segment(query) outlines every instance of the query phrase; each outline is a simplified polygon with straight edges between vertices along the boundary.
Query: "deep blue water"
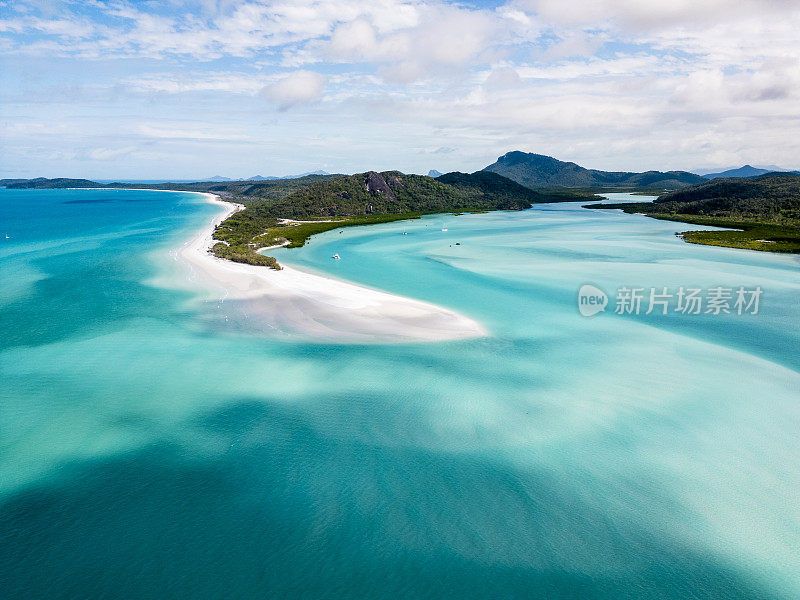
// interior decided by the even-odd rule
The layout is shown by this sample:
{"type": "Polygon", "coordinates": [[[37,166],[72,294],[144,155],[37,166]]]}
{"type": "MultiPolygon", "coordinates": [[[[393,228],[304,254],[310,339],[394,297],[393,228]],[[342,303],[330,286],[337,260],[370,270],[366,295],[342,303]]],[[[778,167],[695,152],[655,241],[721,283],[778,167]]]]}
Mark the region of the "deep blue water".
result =
{"type": "Polygon", "coordinates": [[[539,206],[527,212],[440,217],[325,233],[301,249],[274,252],[284,262],[454,308],[482,322],[493,334],[486,339],[432,344],[336,345],[235,332],[209,321],[198,294],[169,282],[187,278],[170,254],[218,209],[190,194],[108,190],[0,191],[0,597],[19,598],[786,598],[800,597],[800,441],[800,262],[798,258],[687,245],[672,234],[688,227],[615,212],[589,212],[574,204],[539,206]],[[612,294],[620,287],[763,287],[759,315],[579,315],[575,295],[588,282],[612,294]]]}

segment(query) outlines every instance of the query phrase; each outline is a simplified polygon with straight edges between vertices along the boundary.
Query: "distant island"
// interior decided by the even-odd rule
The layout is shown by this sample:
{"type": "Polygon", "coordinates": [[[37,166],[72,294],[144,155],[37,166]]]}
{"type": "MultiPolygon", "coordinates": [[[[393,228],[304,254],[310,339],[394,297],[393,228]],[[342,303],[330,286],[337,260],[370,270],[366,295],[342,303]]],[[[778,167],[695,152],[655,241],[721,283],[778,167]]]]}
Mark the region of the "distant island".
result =
{"type": "Polygon", "coordinates": [[[739,177],[746,178],[755,177],[769,173],[771,171],[767,169],[759,168],[748,165],[744,165],[744,166],[719,172],[707,173],[702,176],[709,179],[739,177]]]}
{"type": "Polygon", "coordinates": [[[296,179],[304,177],[311,175],[328,175],[330,174],[323,170],[315,170],[317,171],[308,172],[297,175],[279,176],[264,176],[258,175],[252,176],[243,181],[269,181],[283,179],[296,179]]]}
{"type": "Polygon", "coordinates": [[[781,173],[800,174],[800,172],[781,169],[777,167],[769,168],[756,167],[749,165],[718,172],[704,173],[702,177],[709,179],[739,177],[748,178],[776,172],[781,173]]]}
{"type": "Polygon", "coordinates": [[[622,191],[660,195],[655,202],[585,205],[594,209],[619,208],[629,213],[641,213],[660,219],[731,228],[739,231],[697,231],[681,233],[686,242],[780,252],[800,252],[800,174],[782,173],[752,176],[745,166],[746,178],[712,178],[683,171],[612,172],[589,169],[544,155],[513,151],[501,156],[495,163],[473,173],[430,171],[428,176],[389,171],[370,171],[353,175],[329,174],[322,171],[286,178],[255,176],[247,180],[228,180],[220,176],[202,182],[180,183],[100,183],[84,179],[2,179],[0,186],[11,188],[139,188],[210,193],[245,207],[218,225],[214,233],[213,254],[236,262],[280,268],[276,260],[258,251],[275,246],[301,247],[311,235],[337,228],[417,218],[424,214],[476,212],[496,210],[523,210],[537,203],[599,201],[598,192],[622,191]]]}

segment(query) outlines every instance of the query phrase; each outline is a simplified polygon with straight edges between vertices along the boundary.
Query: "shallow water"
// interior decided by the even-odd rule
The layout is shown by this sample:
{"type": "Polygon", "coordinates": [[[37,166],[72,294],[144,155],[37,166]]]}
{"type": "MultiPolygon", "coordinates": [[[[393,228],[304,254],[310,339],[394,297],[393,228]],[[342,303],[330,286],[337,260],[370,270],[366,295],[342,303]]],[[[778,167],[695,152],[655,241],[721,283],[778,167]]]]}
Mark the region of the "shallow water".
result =
{"type": "Polygon", "coordinates": [[[201,301],[188,290],[165,288],[164,281],[187,276],[170,254],[218,209],[191,195],[128,191],[0,191],[0,574],[5,596],[15,598],[184,597],[437,598],[796,598],[800,592],[800,447],[796,433],[800,424],[800,261],[796,257],[687,245],[672,234],[693,227],[561,203],[512,213],[437,217],[325,233],[301,249],[274,251],[280,261],[457,309],[483,323],[493,335],[472,341],[402,345],[319,345],[280,334],[266,338],[226,329],[223,319],[208,319],[225,304],[201,301]],[[588,319],[577,311],[577,291],[588,282],[614,296],[619,287],[763,287],[758,315],[615,315],[611,309],[588,319]]]}

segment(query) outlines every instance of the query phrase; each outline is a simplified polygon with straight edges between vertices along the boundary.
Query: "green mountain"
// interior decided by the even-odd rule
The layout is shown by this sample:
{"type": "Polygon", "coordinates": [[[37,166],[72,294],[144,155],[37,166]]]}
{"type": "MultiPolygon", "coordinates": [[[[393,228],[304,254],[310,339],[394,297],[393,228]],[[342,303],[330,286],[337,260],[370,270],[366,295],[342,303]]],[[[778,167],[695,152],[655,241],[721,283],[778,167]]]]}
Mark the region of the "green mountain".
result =
{"type": "Polygon", "coordinates": [[[532,189],[558,187],[582,187],[586,188],[605,187],[648,188],[677,188],[706,181],[702,176],[682,171],[672,171],[668,172],[650,171],[642,173],[626,172],[610,172],[584,168],[576,163],[560,161],[552,157],[536,154],[513,151],[500,157],[494,164],[487,166],[484,170],[502,175],[532,189]]]}

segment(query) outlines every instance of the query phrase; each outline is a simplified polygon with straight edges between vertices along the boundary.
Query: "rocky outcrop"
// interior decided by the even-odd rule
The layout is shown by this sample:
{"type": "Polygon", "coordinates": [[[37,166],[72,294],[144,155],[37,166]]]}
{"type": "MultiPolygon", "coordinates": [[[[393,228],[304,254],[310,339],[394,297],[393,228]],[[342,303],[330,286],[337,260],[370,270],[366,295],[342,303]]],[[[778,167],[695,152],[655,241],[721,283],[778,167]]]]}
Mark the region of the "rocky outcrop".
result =
{"type": "Polygon", "coordinates": [[[366,176],[364,182],[366,190],[373,194],[383,194],[387,199],[396,200],[396,197],[391,188],[382,175],[371,170],[366,176]]]}

